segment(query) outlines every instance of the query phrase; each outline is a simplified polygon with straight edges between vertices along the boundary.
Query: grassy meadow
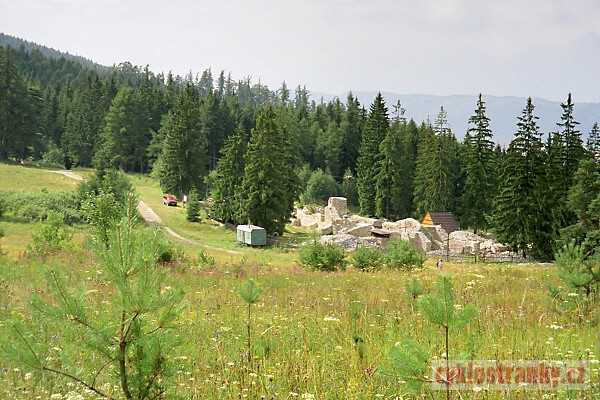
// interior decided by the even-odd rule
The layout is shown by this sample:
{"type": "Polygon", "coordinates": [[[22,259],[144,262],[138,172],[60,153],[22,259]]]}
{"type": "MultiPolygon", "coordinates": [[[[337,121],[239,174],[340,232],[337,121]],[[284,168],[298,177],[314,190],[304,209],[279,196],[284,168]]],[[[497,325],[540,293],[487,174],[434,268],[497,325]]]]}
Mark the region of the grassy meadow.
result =
{"type": "MultiPolygon", "coordinates": [[[[266,249],[252,249],[235,245],[235,233],[209,221],[193,224],[186,221],[181,207],[162,206],[160,188],[147,177],[133,176],[132,180],[142,200],[152,207],[176,233],[204,245],[179,244],[187,256],[183,261],[160,266],[167,272],[163,290],[184,290],[184,307],[170,333],[180,341],[168,361],[172,362],[172,385],[164,399],[380,399],[445,398],[445,392],[432,390],[427,384],[419,395],[410,394],[404,381],[385,371],[390,350],[399,342],[410,338],[426,349],[432,361],[445,357],[444,332],[426,319],[404,286],[415,277],[426,294],[434,291],[439,272],[431,259],[422,270],[365,272],[349,268],[344,272],[327,273],[307,270],[299,267],[297,247],[314,234],[291,229],[278,243],[266,249]],[[248,306],[237,292],[250,278],[264,290],[256,303],[250,306],[251,355],[248,359],[248,306]]],[[[534,390],[489,391],[483,390],[452,391],[454,399],[591,399],[600,398],[600,317],[597,308],[585,316],[550,297],[546,284],[562,286],[552,264],[478,264],[445,262],[443,273],[452,276],[456,308],[475,303],[479,313],[466,327],[450,330],[449,358],[468,351],[474,360],[591,360],[590,381],[584,391],[534,390]]],[[[39,347],[56,367],[63,366],[68,356],[76,354],[76,363],[68,368],[86,377],[97,373],[102,390],[112,399],[124,397],[107,379],[114,365],[102,369],[91,353],[78,345],[81,333],[77,327],[42,323],[27,302],[33,293],[52,301],[45,273],[49,268],[60,272],[70,287],[77,287],[87,294],[87,306],[100,321],[118,315],[118,305],[111,301],[115,290],[109,286],[95,255],[78,246],[41,259],[22,256],[34,225],[21,222],[0,220],[6,236],[0,239],[0,244],[9,254],[0,258],[0,338],[15,320],[32,327],[39,347]]],[[[95,399],[99,397],[67,379],[47,372],[40,375],[0,354],[0,399],[95,399]]],[[[16,190],[10,177],[19,168],[32,175],[23,182],[35,181],[51,190],[56,173],[0,164],[0,189],[16,190]]],[[[21,190],[35,190],[31,184],[21,190]]],[[[78,228],[83,236],[86,228],[78,228]]]]}

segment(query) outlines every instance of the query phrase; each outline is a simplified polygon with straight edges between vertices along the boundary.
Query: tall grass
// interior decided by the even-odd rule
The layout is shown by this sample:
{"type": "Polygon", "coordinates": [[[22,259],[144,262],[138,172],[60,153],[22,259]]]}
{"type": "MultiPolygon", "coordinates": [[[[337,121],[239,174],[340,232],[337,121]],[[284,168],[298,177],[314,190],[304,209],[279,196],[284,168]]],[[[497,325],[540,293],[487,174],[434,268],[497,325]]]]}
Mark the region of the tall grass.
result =
{"type": "MultiPolygon", "coordinates": [[[[344,399],[409,398],[403,382],[376,374],[393,345],[402,339],[412,339],[428,350],[431,357],[442,357],[445,350],[439,329],[429,323],[411,303],[404,285],[416,277],[426,294],[434,291],[438,273],[430,260],[424,269],[412,272],[390,271],[367,273],[353,269],[335,273],[308,271],[295,266],[270,266],[250,261],[222,264],[196,262],[165,265],[170,271],[164,290],[185,290],[188,307],[181,313],[175,334],[183,343],[175,358],[177,379],[171,395],[189,399],[288,398],[344,399]],[[247,370],[247,305],[237,291],[250,278],[266,290],[252,307],[252,373],[247,370]],[[363,341],[360,353],[354,340],[357,333],[363,341]],[[362,307],[351,307],[358,301],[362,307]]],[[[450,346],[455,354],[468,350],[467,336],[473,336],[474,359],[490,360],[598,359],[598,321],[591,319],[577,324],[571,316],[554,308],[546,289],[546,283],[560,284],[553,268],[535,265],[465,265],[447,263],[444,271],[453,277],[456,304],[474,303],[482,313],[458,336],[451,336],[450,346]]],[[[33,317],[24,300],[30,292],[46,293],[48,288],[40,277],[46,266],[36,260],[11,260],[4,258],[0,261],[0,284],[9,293],[0,299],[0,321],[16,316],[30,322],[33,317]]],[[[0,356],[0,367],[5,370],[0,379],[0,397],[48,398],[53,394],[67,395],[74,391],[86,398],[94,397],[60,379],[25,375],[27,371],[0,356]]],[[[85,286],[93,306],[103,309],[110,295],[94,261],[86,254],[60,253],[47,261],[69,273],[71,284],[85,286]]],[[[52,327],[40,326],[40,340],[50,348],[63,349],[69,344],[61,341],[76,336],[77,332],[54,332],[52,327]]],[[[559,392],[522,391],[510,394],[511,398],[539,398],[546,394],[566,399],[570,395],[559,392]]],[[[465,392],[463,398],[498,399],[507,398],[504,392],[465,392]]],[[[593,390],[576,393],[579,398],[595,398],[600,392],[597,386],[593,390]]],[[[598,369],[591,378],[598,382],[598,369]]],[[[80,365],[91,370],[98,365],[80,365]]],[[[443,398],[444,392],[431,395],[443,398]]]]}

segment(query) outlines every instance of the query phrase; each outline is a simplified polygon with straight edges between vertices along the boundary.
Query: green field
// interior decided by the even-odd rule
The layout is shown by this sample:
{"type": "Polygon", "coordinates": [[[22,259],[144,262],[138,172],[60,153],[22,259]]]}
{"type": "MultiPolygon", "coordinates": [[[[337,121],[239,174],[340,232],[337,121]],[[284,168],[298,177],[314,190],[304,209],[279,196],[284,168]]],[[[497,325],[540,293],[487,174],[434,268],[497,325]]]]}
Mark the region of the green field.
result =
{"type": "MultiPolygon", "coordinates": [[[[424,385],[422,393],[410,395],[404,379],[384,372],[390,350],[399,342],[411,339],[423,346],[431,361],[445,357],[443,330],[427,320],[404,286],[415,277],[426,294],[434,291],[439,272],[429,259],[422,270],[407,272],[395,271],[363,272],[350,268],[344,272],[326,273],[306,270],[298,265],[296,246],[313,235],[302,231],[289,232],[278,244],[262,250],[236,246],[234,232],[212,222],[188,224],[181,208],[162,206],[160,189],[147,177],[132,177],[140,198],[158,212],[165,224],[183,236],[206,245],[181,245],[188,257],[185,261],[168,263],[163,290],[184,290],[184,307],[168,334],[180,340],[170,358],[174,375],[164,399],[393,399],[446,398],[446,393],[424,385]],[[247,306],[237,292],[251,278],[265,291],[251,309],[251,358],[247,360],[247,306]]],[[[453,278],[455,309],[474,303],[479,312],[467,326],[450,330],[449,358],[468,352],[473,360],[551,361],[589,360],[589,376],[582,391],[565,391],[562,386],[542,391],[531,387],[508,391],[487,391],[477,387],[452,392],[452,399],[477,399],[595,399],[600,397],[600,336],[598,308],[584,314],[581,309],[568,307],[550,296],[546,285],[562,285],[552,264],[480,264],[444,262],[444,272],[453,278]]],[[[125,398],[109,378],[113,366],[102,369],[99,360],[79,344],[82,333],[76,324],[43,323],[27,302],[34,293],[52,302],[45,271],[52,268],[64,276],[68,286],[78,288],[87,295],[87,307],[98,321],[113,318],[120,310],[113,300],[115,288],[110,286],[95,255],[78,247],[43,258],[0,256],[0,335],[6,334],[15,320],[31,327],[37,344],[55,367],[65,367],[87,377],[97,373],[99,386],[111,399],[125,398]],[[76,357],[75,365],[65,365],[68,354],[76,357]]],[[[36,373],[0,353],[0,399],[101,399],[70,380],[51,373],[36,373]]],[[[0,240],[3,248],[14,249],[27,244],[33,224],[0,221],[6,236],[0,240]]],[[[50,190],[54,173],[31,169],[29,180],[37,179],[50,190]]],[[[22,167],[0,165],[0,189],[7,189],[11,181],[6,173],[22,167]]]]}

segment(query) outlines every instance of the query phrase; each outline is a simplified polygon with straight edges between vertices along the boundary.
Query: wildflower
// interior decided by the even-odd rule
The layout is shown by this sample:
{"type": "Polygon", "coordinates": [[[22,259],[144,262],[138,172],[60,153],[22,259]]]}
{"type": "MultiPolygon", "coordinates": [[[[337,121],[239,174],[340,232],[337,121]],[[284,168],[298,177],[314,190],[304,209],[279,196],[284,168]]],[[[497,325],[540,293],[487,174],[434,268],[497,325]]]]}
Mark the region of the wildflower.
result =
{"type": "Polygon", "coordinates": [[[82,395],[75,392],[71,392],[67,394],[67,400],[85,400],[83,396],[82,395]]]}
{"type": "Polygon", "coordinates": [[[315,399],[315,395],[310,393],[305,393],[303,394],[302,394],[301,398],[304,399],[315,399]]]}
{"type": "Polygon", "coordinates": [[[323,319],[325,321],[331,321],[340,322],[340,320],[339,319],[332,316],[328,316],[323,319]]]}
{"type": "Polygon", "coordinates": [[[63,395],[59,393],[55,393],[50,396],[50,399],[63,399],[63,395]]]}

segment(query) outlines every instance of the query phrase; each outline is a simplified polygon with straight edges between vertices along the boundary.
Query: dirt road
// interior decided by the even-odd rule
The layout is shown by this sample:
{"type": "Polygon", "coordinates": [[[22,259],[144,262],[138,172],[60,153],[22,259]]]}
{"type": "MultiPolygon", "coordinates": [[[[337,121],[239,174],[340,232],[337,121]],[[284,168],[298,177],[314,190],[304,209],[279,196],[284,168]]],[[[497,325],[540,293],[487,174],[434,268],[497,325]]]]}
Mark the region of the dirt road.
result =
{"type": "MultiPolygon", "coordinates": [[[[165,226],[159,215],[154,212],[147,204],[140,200],[139,199],[137,209],[147,224],[157,224],[163,227],[164,230],[174,237],[186,243],[199,246],[210,249],[227,252],[228,254],[242,255],[243,253],[236,251],[212,246],[195,241],[184,237],[175,232],[169,227],[165,226]]],[[[82,181],[83,177],[71,171],[65,170],[52,171],[64,175],[74,179],[82,181]]]]}

